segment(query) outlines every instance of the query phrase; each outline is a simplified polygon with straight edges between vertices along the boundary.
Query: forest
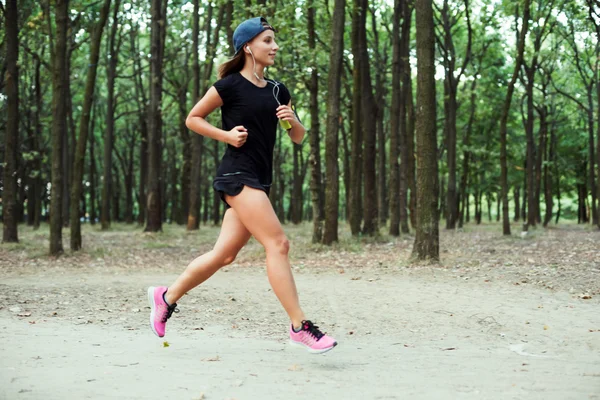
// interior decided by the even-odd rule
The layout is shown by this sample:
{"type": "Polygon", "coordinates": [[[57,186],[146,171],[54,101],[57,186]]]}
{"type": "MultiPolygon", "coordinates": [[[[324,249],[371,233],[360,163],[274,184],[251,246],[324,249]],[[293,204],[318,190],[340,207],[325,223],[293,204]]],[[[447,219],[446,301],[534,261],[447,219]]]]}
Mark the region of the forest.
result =
{"type": "MultiPolygon", "coordinates": [[[[337,241],[340,225],[347,225],[354,237],[416,233],[413,253],[420,258],[439,258],[438,229],[454,230],[485,221],[498,221],[497,232],[508,235],[572,221],[600,229],[600,1],[594,0],[352,0],[237,1],[135,0],[1,0],[0,117],[0,203],[3,220],[3,242],[18,242],[20,229],[50,229],[50,255],[63,253],[67,241],[72,252],[83,248],[81,224],[98,225],[101,230],[111,230],[111,223],[137,224],[139,231],[160,232],[163,224],[176,224],[189,231],[220,224],[224,207],[210,185],[226,144],[202,137],[186,128],[185,120],[191,108],[218,78],[217,67],[233,55],[232,38],[235,27],[246,18],[264,15],[275,28],[280,48],[275,65],[266,70],[266,77],[284,82],[307,132],[303,144],[296,145],[281,131],[275,146],[273,186],[269,197],[282,224],[312,223],[312,242],[329,245],[337,241]]],[[[220,127],[219,111],[209,115],[209,122],[220,127]]]]}

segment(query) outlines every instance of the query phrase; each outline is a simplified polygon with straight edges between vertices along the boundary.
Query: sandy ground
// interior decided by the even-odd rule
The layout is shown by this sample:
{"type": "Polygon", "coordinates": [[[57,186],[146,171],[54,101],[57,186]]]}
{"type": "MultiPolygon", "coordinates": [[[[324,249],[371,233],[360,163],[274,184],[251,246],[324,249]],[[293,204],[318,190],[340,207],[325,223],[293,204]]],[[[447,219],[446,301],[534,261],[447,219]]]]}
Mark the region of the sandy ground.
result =
{"type": "Polygon", "coordinates": [[[157,338],[149,331],[146,286],[171,283],[177,273],[177,268],[143,270],[105,269],[93,264],[77,267],[52,266],[18,272],[7,267],[0,271],[0,399],[466,399],[600,399],[600,297],[584,298],[578,293],[497,279],[492,273],[466,275],[457,268],[376,269],[347,267],[343,270],[294,268],[302,305],[312,320],[339,341],[338,347],[325,355],[313,355],[287,345],[287,324],[285,315],[271,290],[262,267],[229,266],[179,301],[181,312],[168,321],[166,338],[157,338]]]}

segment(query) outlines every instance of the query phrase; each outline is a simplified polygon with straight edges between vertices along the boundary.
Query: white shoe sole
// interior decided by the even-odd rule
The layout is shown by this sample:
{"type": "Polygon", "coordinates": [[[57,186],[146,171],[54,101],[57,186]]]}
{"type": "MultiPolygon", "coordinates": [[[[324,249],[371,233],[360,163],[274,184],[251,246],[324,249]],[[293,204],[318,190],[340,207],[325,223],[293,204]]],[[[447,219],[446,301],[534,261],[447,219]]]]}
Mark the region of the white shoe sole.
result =
{"type": "Polygon", "coordinates": [[[297,347],[303,348],[312,354],[322,354],[327,352],[331,350],[335,347],[336,347],[337,343],[334,345],[330,347],[322,349],[313,349],[306,345],[300,342],[297,342],[290,339],[289,341],[290,345],[297,347]]]}
{"type": "Polygon", "coordinates": [[[154,291],[155,287],[149,287],[148,290],[148,301],[151,308],[150,319],[150,326],[152,330],[156,336],[160,337],[160,336],[155,329],[154,324],[155,312],[154,291]]]}

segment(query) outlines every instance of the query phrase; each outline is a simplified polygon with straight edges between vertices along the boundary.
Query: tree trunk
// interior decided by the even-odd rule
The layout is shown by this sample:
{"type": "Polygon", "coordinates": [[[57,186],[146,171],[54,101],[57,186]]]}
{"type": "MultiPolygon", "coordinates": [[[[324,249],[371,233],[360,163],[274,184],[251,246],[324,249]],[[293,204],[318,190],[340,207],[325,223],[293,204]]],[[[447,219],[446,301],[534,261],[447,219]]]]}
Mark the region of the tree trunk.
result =
{"type": "Polygon", "coordinates": [[[169,197],[170,201],[169,202],[171,207],[170,210],[170,223],[176,223],[180,219],[180,215],[181,211],[179,207],[179,192],[177,183],[180,173],[180,169],[177,165],[176,147],[174,143],[171,143],[167,150],[169,162],[169,179],[170,185],[169,197]]]}
{"type": "Polygon", "coordinates": [[[67,33],[69,22],[68,12],[69,6],[69,0],[56,0],[55,6],[56,40],[53,56],[53,100],[52,145],[52,189],[50,209],[50,255],[57,255],[63,253],[62,236],[62,188],[63,184],[62,163],[64,133],[66,129],[66,79],[66,55],[67,33]]]}
{"type": "MultiPolygon", "coordinates": [[[[192,157],[192,153],[191,144],[195,134],[190,132],[187,128],[186,124],[187,112],[187,87],[188,80],[186,76],[185,83],[179,89],[179,130],[182,141],[182,163],[181,172],[179,177],[181,186],[181,192],[180,199],[172,199],[173,202],[179,201],[181,208],[175,221],[178,225],[186,224],[189,213],[190,191],[190,180],[192,157]]],[[[186,58],[186,72],[187,70],[187,56],[186,58]]]]}
{"type": "MultiPolygon", "coordinates": [[[[526,222],[527,227],[531,226],[535,227],[537,223],[537,210],[536,197],[535,166],[536,168],[535,155],[536,150],[535,147],[533,130],[534,128],[534,115],[533,92],[533,88],[535,76],[535,68],[532,67],[531,69],[527,68],[527,72],[528,82],[526,87],[527,95],[527,107],[526,130],[526,136],[527,150],[526,152],[527,168],[526,172],[527,176],[528,194],[527,202],[529,211],[526,222]]],[[[527,231],[527,228],[523,230],[527,231]]]]}
{"type": "Polygon", "coordinates": [[[417,156],[419,161],[417,165],[417,226],[413,254],[420,260],[439,260],[439,233],[437,205],[438,183],[436,124],[435,54],[435,36],[434,31],[432,2],[427,0],[415,0],[416,20],[417,76],[417,113],[416,124],[417,156]]]}
{"type": "Polygon", "coordinates": [[[445,79],[444,83],[445,93],[444,101],[445,113],[445,126],[447,153],[448,179],[448,188],[446,194],[446,229],[455,229],[458,218],[458,198],[456,180],[456,156],[457,134],[456,124],[458,107],[457,96],[457,89],[461,78],[470,59],[471,47],[471,30],[469,8],[469,3],[465,0],[465,7],[468,30],[468,40],[466,52],[460,71],[456,74],[456,68],[457,56],[454,44],[454,38],[455,26],[458,22],[458,19],[450,15],[451,11],[448,5],[448,1],[444,0],[442,11],[442,22],[444,33],[442,50],[445,69],[445,79]]]}
{"type": "Polygon", "coordinates": [[[292,145],[293,151],[293,174],[291,190],[290,209],[290,219],[293,224],[299,224],[302,220],[302,184],[300,159],[301,145],[295,144],[292,145]]]}
{"type": "Polygon", "coordinates": [[[113,204],[111,208],[112,216],[112,220],[116,222],[120,222],[121,220],[120,204],[121,192],[121,181],[120,181],[122,174],[119,173],[119,169],[117,164],[113,164],[113,171],[115,179],[111,195],[111,200],[113,204]]]}
{"type": "Polygon", "coordinates": [[[135,85],[135,96],[138,107],[138,118],[140,130],[139,167],[138,181],[139,183],[137,197],[139,213],[137,219],[138,225],[143,226],[146,220],[146,192],[148,157],[147,145],[148,143],[148,114],[147,105],[148,103],[142,77],[142,68],[139,47],[139,36],[137,35],[138,27],[134,27],[130,32],[130,43],[133,55],[133,69],[135,85]]]}
{"type": "MultiPolygon", "coordinates": [[[[521,218],[523,219],[524,225],[526,224],[527,212],[527,176],[525,172],[523,175],[523,191],[521,205],[521,218]]],[[[523,171],[526,171],[526,159],[524,162],[524,166],[523,171]]]]}
{"type": "MultiPolygon", "coordinates": [[[[408,160],[407,164],[408,184],[410,192],[409,202],[410,222],[413,229],[416,229],[417,218],[416,217],[416,211],[417,207],[416,202],[417,198],[416,177],[415,139],[416,112],[413,99],[412,88],[412,79],[408,79],[408,87],[406,91],[406,96],[408,104],[407,115],[407,136],[408,160]]],[[[411,75],[410,68],[410,62],[407,66],[409,70],[408,72],[409,76],[411,75]]]]}
{"type": "Polygon", "coordinates": [[[35,177],[33,180],[32,193],[33,204],[34,202],[33,224],[34,230],[39,229],[41,216],[42,202],[41,193],[42,195],[42,180],[41,176],[42,172],[40,144],[39,138],[41,137],[42,129],[41,120],[43,101],[41,86],[40,70],[41,66],[41,61],[37,58],[35,68],[35,102],[36,106],[35,119],[35,129],[32,135],[31,145],[35,155],[33,162],[33,167],[35,171],[35,177]]]}
{"type": "Polygon", "coordinates": [[[113,9],[112,23],[109,37],[107,71],[107,94],[106,127],[104,133],[103,180],[102,195],[101,220],[102,231],[109,229],[111,220],[110,203],[113,190],[112,185],[112,172],[113,168],[112,159],[115,119],[114,121],[115,101],[114,93],[115,89],[116,72],[120,47],[120,39],[115,44],[119,24],[118,13],[120,4],[120,0],[116,0],[113,9]]]}
{"type": "Polygon", "coordinates": [[[127,170],[125,174],[126,207],[125,216],[125,222],[128,224],[133,224],[134,219],[133,210],[133,189],[135,185],[134,176],[134,165],[135,141],[135,137],[132,131],[131,136],[132,140],[129,146],[128,153],[129,151],[128,161],[126,166],[127,170]]]}
{"type": "MultiPolygon", "coordinates": [[[[410,1],[403,1],[402,10],[403,19],[401,33],[400,59],[401,89],[400,116],[400,128],[399,141],[401,158],[399,171],[400,179],[400,224],[402,233],[409,233],[409,207],[415,207],[408,202],[414,202],[415,198],[414,163],[414,119],[412,116],[412,100],[410,54],[411,24],[413,8],[410,1]],[[411,192],[411,196],[409,200],[409,188],[411,192]]],[[[411,224],[414,217],[412,208],[410,212],[411,224]]]]}
{"type": "Polygon", "coordinates": [[[476,106],[476,97],[477,77],[471,82],[470,113],[466,131],[463,140],[463,146],[464,144],[462,167],[460,187],[460,192],[461,206],[458,218],[458,224],[459,228],[463,227],[465,212],[465,205],[468,201],[468,194],[467,190],[468,182],[470,157],[471,153],[469,148],[472,131],[475,118],[476,106]]]}
{"type": "Polygon", "coordinates": [[[555,136],[555,124],[553,121],[551,128],[549,149],[546,145],[544,149],[546,155],[545,157],[546,163],[544,163],[544,193],[546,208],[545,217],[543,223],[545,228],[552,219],[553,211],[553,190],[552,177],[554,168],[555,160],[556,139],[555,136]]]}
{"type": "MultiPolygon", "coordinates": [[[[199,215],[201,207],[200,180],[203,151],[203,136],[198,134],[193,134],[192,142],[193,148],[191,162],[190,189],[189,211],[187,221],[187,231],[199,229],[199,215]]],[[[193,18],[192,37],[193,41],[192,50],[193,68],[192,66],[193,76],[193,88],[192,97],[194,104],[200,100],[200,74],[199,53],[198,53],[200,29],[199,24],[199,0],[193,0],[193,18]]],[[[212,16],[212,6],[208,3],[208,17],[212,16]]]]}
{"type": "Polygon", "coordinates": [[[362,117],[361,104],[362,75],[360,66],[361,60],[361,48],[360,41],[362,36],[360,33],[361,21],[361,10],[362,0],[354,0],[352,12],[352,31],[351,36],[353,60],[353,69],[352,114],[351,152],[350,177],[349,187],[345,188],[349,191],[349,216],[351,232],[353,236],[358,236],[360,232],[362,209],[361,205],[362,191],[362,140],[362,126],[361,115],[362,117]]]}
{"type": "MultiPolygon", "coordinates": [[[[591,194],[592,201],[590,206],[591,212],[592,222],[594,225],[598,224],[598,218],[596,206],[596,192],[595,169],[596,157],[595,159],[594,136],[594,111],[592,86],[588,87],[588,105],[589,103],[588,112],[588,153],[589,157],[588,164],[589,168],[588,175],[588,180],[587,184],[591,194]]],[[[600,99],[598,99],[599,103],[600,99]]]]}
{"type": "Polygon", "coordinates": [[[388,53],[387,49],[383,50],[383,57],[380,48],[379,32],[377,16],[373,8],[370,7],[372,30],[374,38],[375,66],[375,102],[373,106],[376,112],[375,118],[377,147],[376,154],[376,160],[377,166],[375,170],[377,178],[376,182],[377,192],[377,201],[376,205],[378,216],[378,226],[386,224],[388,217],[388,194],[386,181],[387,177],[386,152],[386,132],[384,128],[384,119],[386,107],[387,87],[384,81],[386,74],[388,53]]]}
{"type": "Polygon", "coordinates": [[[378,234],[377,188],[376,187],[376,118],[373,117],[377,114],[373,93],[370,73],[369,56],[367,49],[366,24],[368,5],[368,0],[361,0],[359,29],[360,59],[359,66],[361,73],[361,86],[356,87],[361,89],[361,107],[362,113],[361,117],[362,135],[364,139],[363,158],[364,188],[364,208],[362,233],[371,236],[378,234]]]}
{"type": "MultiPolygon", "coordinates": [[[[595,69],[596,73],[595,76],[596,80],[597,98],[597,136],[596,143],[597,147],[596,152],[598,170],[596,187],[597,191],[596,198],[598,200],[597,207],[597,214],[596,223],[599,230],[600,228],[600,77],[598,73],[600,70],[600,41],[596,40],[596,60],[595,69]]],[[[597,38],[600,37],[600,25],[596,23],[597,38]]],[[[559,199],[560,202],[560,196],[559,199]]]]}
{"type": "Polygon", "coordinates": [[[156,232],[162,230],[162,200],[161,196],[162,188],[162,148],[161,144],[162,136],[162,112],[161,108],[162,92],[162,70],[164,47],[163,32],[166,28],[166,13],[163,13],[163,0],[152,0],[151,7],[151,40],[150,85],[149,128],[148,153],[148,183],[147,206],[147,224],[145,228],[145,232],[156,232]]]}
{"type": "Polygon", "coordinates": [[[543,105],[539,107],[540,124],[540,128],[538,133],[539,139],[536,157],[535,180],[536,194],[535,192],[536,215],[536,223],[541,223],[541,211],[540,202],[541,198],[542,178],[543,177],[542,168],[543,162],[546,157],[546,153],[548,130],[548,124],[547,119],[548,113],[547,106],[543,105]]]}
{"type": "Polygon", "coordinates": [[[340,112],[340,101],[342,66],[344,43],[343,39],[345,15],[345,0],[335,0],[334,12],[332,26],[331,49],[329,60],[329,67],[327,99],[327,127],[325,148],[326,154],[326,179],[327,183],[325,195],[325,222],[323,236],[323,243],[329,245],[338,240],[339,181],[338,162],[338,132],[340,123],[343,124],[340,112]]]}
{"type": "Polygon", "coordinates": [[[524,11],[522,29],[519,35],[517,54],[513,75],[509,83],[508,87],[500,123],[500,153],[501,175],[500,181],[502,201],[503,225],[503,235],[511,235],[510,227],[510,223],[508,199],[508,175],[507,152],[507,121],[515,85],[523,60],[525,41],[529,23],[530,11],[530,0],[524,0],[524,11]]]}
{"type": "Polygon", "coordinates": [[[96,107],[95,102],[93,102],[93,113],[91,117],[91,125],[89,137],[90,144],[89,148],[90,153],[89,162],[90,191],[90,225],[96,225],[97,213],[96,200],[97,175],[95,153],[95,140],[94,133],[95,129],[96,113],[97,108],[96,107]]]}
{"type": "MultiPolygon", "coordinates": [[[[66,100],[67,120],[67,125],[68,129],[64,132],[65,135],[63,147],[63,172],[65,179],[63,179],[63,203],[62,218],[64,227],[69,227],[70,221],[70,210],[75,207],[79,211],[78,201],[71,206],[70,198],[73,176],[74,154],[76,146],[76,140],[75,125],[73,115],[71,83],[70,81],[71,73],[71,58],[75,47],[74,40],[74,35],[68,31],[68,41],[66,57],[66,92],[67,96],[66,100]]],[[[77,27],[73,27],[68,30],[71,31],[77,27]]]]}
{"type": "Polygon", "coordinates": [[[402,193],[400,179],[400,151],[403,147],[401,145],[401,125],[402,115],[401,78],[402,68],[401,49],[403,42],[400,37],[400,23],[402,16],[402,6],[405,0],[394,0],[394,11],[392,37],[392,85],[391,90],[392,94],[390,114],[390,158],[389,193],[390,197],[389,204],[389,211],[390,219],[389,234],[393,236],[400,236],[400,231],[401,197],[407,195],[402,193]]]}
{"type": "Polygon", "coordinates": [[[110,7],[111,0],[105,0],[100,12],[100,19],[95,27],[91,39],[89,65],[87,72],[87,78],[84,96],[84,100],[79,127],[80,132],[77,141],[73,169],[73,178],[71,190],[71,199],[70,222],[71,229],[70,242],[70,247],[72,251],[80,250],[82,246],[80,219],[80,210],[79,205],[83,190],[83,178],[85,155],[90,125],[90,117],[93,103],[98,61],[103,30],[106,23],[110,7]]]}
{"type": "Polygon", "coordinates": [[[17,192],[18,188],[17,181],[17,156],[19,152],[19,90],[18,86],[19,80],[18,59],[19,39],[17,0],[7,0],[5,14],[6,34],[6,60],[5,91],[7,98],[7,108],[4,155],[5,154],[2,198],[3,216],[3,242],[18,242],[18,217],[17,192]]]}
{"type": "Polygon", "coordinates": [[[308,44],[312,58],[310,62],[312,70],[309,84],[311,125],[310,130],[310,149],[309,162],[311,169],[310,187],[312,207],[312,214],[313,226],[312,243],[318,243],[322,241],[324,215],[321,214],[322,209],[321,205],[323,201],[321,197],[322,191],[321,163],[320,150],[320,129],[318,92],[319,88],[318,83],[318,70],[316,58],[315,7],[314,0],[309,0],[307,7],[307,14],[308,44]]]}
{"type": "Polygon", "coordinates": [[[518,222],[520,218],[520,202],[519,204],[520,196],[520,186],[516,185],[513,189],[514,201],[515,204],[514,209],[514,222],[518,222]]]}

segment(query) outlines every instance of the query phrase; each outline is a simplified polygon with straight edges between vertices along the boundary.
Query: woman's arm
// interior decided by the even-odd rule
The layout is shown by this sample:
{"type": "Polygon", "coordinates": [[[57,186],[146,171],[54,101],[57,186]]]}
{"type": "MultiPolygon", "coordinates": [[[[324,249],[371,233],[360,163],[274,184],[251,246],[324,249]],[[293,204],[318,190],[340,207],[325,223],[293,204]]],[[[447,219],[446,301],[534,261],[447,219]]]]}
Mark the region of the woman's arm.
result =
{"type": "Polygon", "coordinates": [[[247,135],[247,130],[242,126],[236,126],[230,131],[225,131],[214,126],[207,122],[205,118],[217,108],[222,106],[223,102],[213,85],[198,103],[191,110],[186,120],[186,126],[191,130],[201,135],[239,147],[245,143],[247,135]]]}
{"type": "Polygon", "coordinates": [[[292,127],[288,132],[288,134],[293,142],[300,145],[306,132],[305,128],[296,117],[295,113],[291,107],[291,99],[287,106],[282,105],[277,108],[277,117],[285,121],[289,121],[292,127]]]}

